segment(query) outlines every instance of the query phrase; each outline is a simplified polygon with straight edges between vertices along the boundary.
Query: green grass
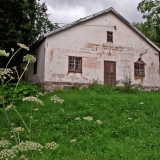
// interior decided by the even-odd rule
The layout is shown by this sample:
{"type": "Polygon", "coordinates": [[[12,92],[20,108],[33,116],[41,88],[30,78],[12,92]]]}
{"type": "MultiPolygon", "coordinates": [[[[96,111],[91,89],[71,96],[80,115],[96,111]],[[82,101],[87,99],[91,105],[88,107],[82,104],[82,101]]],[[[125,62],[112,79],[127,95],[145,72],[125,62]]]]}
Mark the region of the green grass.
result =
{"type": "MultiPolygon", "coordinates": [[[[120,86],[119,88],[104,86],[93,86],[88,89],[65,91],[59,91],[47,94],[42,98],[45,104],[44,106],[38,106],[39,110],[33,112],[32,140],[43,144],[54,141],[59,144],[58,148],[52,152],[50,150],[44,151],[44,156],[46,157],[50,154],[47,160],[121,160],[160,160],[160,92],[145,92],[134,90],[127,94],[120,86]],[[62,104],[54,103],[49,98],[54,95],[56,95],[66,101],[62,104]],[[93,117],[92,121],[83,120],[83,117],[88,117],[86,116],[93,117]],[[101,120],[102,124],[96,123],[96,120],[101,120]],[[76,142],[72,143],[70,141],[76,138],[76,142]],[[75,120],[78,116],[81,120],[75,120]],[[142,101],[145,104],[141,104],[142,101]]],[[[11,133],[4,116],[3,110],[1,110],[0,115],[1,119],[0,124],[0,137],[10,140],[11,133]]],[[[17,108],[25,119],[26,124],[29,120],[30,108],[30,104],[21,102],[16,105],[17,108]]],[[[18,116],[13,111],[13,120],[17,126],[21,126],[24,127],[18,116]]],[[[27,132],[23,132],[20,139],[23,141],[27,140],[27,132]]],[[[41,159],[40,155],[35,153],[34,158],[36,160],[41,159]]],[[[37,109],[37,106],[33,107],[37,109]]]]}

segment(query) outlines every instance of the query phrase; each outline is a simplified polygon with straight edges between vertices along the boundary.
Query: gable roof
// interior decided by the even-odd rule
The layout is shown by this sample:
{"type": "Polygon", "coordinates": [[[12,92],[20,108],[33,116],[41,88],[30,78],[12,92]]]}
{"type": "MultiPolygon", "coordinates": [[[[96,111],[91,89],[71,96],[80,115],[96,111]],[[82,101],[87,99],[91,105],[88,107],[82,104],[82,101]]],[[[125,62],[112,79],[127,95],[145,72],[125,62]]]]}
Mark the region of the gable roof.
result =
{"type": "Polygon", "coordinates": [[[111,12],[115,15],[127,25],[133,30],[146,41],[153,47],[158,51],[160,52],[160,48],[157,46],[151,41],[143,34],[129,22],[114,9],[114,8],[111,7],[107,9],[91,15],[83,18],[80,18],[80,19],[68,24],[61,27],[49,33],[44,35],[44,37],[39,41],[41,41],[45,38],[59,32],[64,30],[73,26],[81,23],[96,17],[102,15],[106,13],[111,12]]]}

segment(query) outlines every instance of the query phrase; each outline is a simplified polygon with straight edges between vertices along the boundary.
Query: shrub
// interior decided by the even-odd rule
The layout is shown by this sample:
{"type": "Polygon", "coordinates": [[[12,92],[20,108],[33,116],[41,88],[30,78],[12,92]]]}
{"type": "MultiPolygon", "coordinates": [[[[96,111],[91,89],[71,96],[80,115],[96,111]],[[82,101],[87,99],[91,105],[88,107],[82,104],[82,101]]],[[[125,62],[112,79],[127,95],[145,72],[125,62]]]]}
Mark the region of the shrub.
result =
{"type": "MultiPolygon", "coordinates": [[[[7,84],[4,89],[4,95],[5,103],[7,103],[7,104],[11,102],[13,98],[14,93],[15,91],[14,101],[22,100],[25,97],[29,96],[33,96],[37,94],[37,92],[40,92],[41,90],[38,86],[30,84],[23,82],[19,83],[19,84],[15,92],[16,83],[7,84]]],[[[1,89],[0,87],[0,91],[1,93],[1,89]]]]}

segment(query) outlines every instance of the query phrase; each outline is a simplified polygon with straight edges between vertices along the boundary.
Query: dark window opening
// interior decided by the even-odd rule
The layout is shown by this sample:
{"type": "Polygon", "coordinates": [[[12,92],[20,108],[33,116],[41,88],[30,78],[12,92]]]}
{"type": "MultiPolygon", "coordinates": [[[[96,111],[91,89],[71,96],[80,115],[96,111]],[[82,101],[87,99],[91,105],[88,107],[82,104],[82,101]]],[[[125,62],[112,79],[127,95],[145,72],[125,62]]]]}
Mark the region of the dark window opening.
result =
{"type": "Polygon", "coordinates": [[[134,63],[134,75],[137,76],[144,77],[145,75],[145,64],[141,59],[140,57],[137,62],[134,63]]]}
{"type": "Polygon", "coordinates": [[[82,71],[82,57],[75,57],[69,56],[69,62],[68,71],[71,72],[76,72],[81,73],[82,71]]]}
{"type": "Polygon", "coordinates": [[[34,64],[34,74],[37,74],[37,60],[34,64]]]}
{"type": "Polygon", "coordinates": [[[107,31],[107,42],[112,42],[113,44],[113,32],[109,31],[107,31]]]}

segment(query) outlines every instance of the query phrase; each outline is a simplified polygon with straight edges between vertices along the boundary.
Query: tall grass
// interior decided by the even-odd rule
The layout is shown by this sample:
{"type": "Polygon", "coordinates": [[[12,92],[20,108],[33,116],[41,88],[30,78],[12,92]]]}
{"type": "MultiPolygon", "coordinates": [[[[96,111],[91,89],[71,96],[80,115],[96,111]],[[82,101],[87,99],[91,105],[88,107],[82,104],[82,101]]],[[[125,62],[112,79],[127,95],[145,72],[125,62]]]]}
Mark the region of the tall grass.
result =
{"type": "MultiPolygon", "coordinates": [[[[56,160],[103,160],[107,159],[116,160],[122,159],[131,160],[160,160],[160,92],[144,92],[136,90],[131,90],[130,93],[126,93],[123,88],[107,86],[94,85],[87,89],[64,91],[59,91],[47,94],[42,99],[46,105],[40,106],[38,111],[33,111],[32,135],[32,139],[42,144],[53,141],[59,144],[58,149],[53,152],[45,150],[44,155],[50,155],[49,160],[53,159],[56,160]],[[52,102],[49,97],[56,95],[66,101],[61,104],[52,102]]],[[[1,109],[0,114],[1,119],[0,124],[0,137],[11,137],[5,121],[3,112],[1,109]]],[[[29,107],[28,102],[19,104],[20,113],[24,116],[25,121],[29,121],[27,111],[29,107]]],[[[27,140],[25,132],[20,139],[27,140]]],[[[35,159],[43,159],[40,155],[36,154],[35,159]]],[[[18,116],[12,116],[15,117],[14,121],[18,122],[18,116]]],[[[19,122],[19,126],[23,126],[22,122],[19,122]]]]}

